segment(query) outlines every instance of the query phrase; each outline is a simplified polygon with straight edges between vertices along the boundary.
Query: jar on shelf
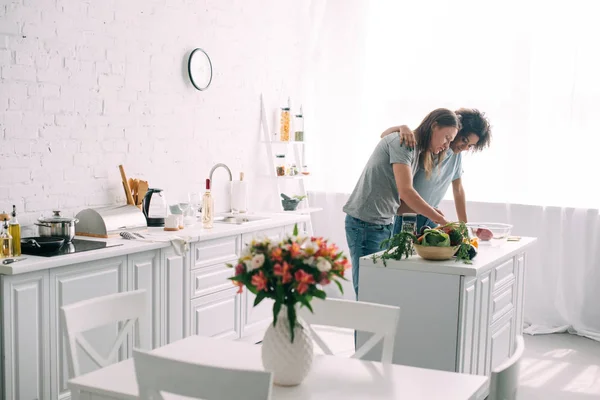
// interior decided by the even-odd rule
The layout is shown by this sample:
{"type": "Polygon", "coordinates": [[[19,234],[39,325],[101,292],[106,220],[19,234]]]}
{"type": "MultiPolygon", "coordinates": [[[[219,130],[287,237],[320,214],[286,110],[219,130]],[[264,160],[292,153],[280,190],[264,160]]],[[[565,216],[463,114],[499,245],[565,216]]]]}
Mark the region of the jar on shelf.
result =
{"type": "Polygon", "coordinates": [[[290,140],[290,108],[286,107],[285,107],[281,109],[280,128],[280,140],[286,142],[290,140]]]}
{"type": "Polygon", "coordinates": [[[298,169],[296,165],[297,164],[292,164],[290,167],[289,171],[289,175],[292,176],[297,176],[299,173],[298,169]]]}
{"type": "Polygon", "coordinates": [[[279,176],[285,176],[286,174],[286,162],[285,158],[286,158],[285,154],[278,154],[274,157],[276,157],[276,175],[279,176]]]}
{"type": "Polygon", "coordinates": [[[300,142],[304,141],[304,122],[302,112],[301,112],[295,116],[294,126],[295,130],[294,135],[294,140],[300,142]]]}

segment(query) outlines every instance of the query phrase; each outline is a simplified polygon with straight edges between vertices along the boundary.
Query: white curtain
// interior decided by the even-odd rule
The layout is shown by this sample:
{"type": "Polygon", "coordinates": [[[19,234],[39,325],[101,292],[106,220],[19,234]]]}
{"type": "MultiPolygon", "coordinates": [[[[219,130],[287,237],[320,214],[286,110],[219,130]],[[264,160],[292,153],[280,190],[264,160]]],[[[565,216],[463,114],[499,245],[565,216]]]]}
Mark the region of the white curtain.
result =
{"type": "Polygon", "coordinates": [[[599,196],[597,192],[595,150],[600,146],[600,134],[595,113],[600,104],[600,25],[595,20],[600,5],[591,0],[541,2],[528,0],[499,2],[460,0],[452,1],[328,0],[316,49],[311,59],[311,69],[314,73],[313,113],[306,116],[308,161],[313,172],[309,186],[314,190],[312,205],[323,206],[326,211],[313,215],[315,232],[345,244],[342,207],[378,140],[380,132],[392,125],[405,124],[414,127],[431,109],[469,107],[484,110],[492,123],[493,139],[491,148],[465,157],[463,180],[467,195],[470,221],[506,221],[515,225],[514,234],[536,236],[540,239],[528,264],[526,294],[527,333],[535,333],[568,330],[600,340],[600,260],[597,248],[600,243],[599,196]]]}

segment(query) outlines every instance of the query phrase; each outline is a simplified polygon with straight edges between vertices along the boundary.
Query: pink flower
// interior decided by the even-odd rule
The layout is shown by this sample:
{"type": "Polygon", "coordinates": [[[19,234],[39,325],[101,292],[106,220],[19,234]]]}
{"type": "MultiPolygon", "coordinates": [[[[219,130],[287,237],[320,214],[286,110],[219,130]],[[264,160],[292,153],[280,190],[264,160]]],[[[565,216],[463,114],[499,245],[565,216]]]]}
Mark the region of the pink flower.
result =
{"type": "Polygon", "coordinates": [[[265,290],[266,292],[267,286],[267,280],[262,270],[260,270],[259,273],[254,275],[251,280],[252,285],[254,285],[258,291],[265,290]]]}
{"type": "Polygon", "coordinates": [[[285,284],[291,282],[293,277],[289,270],[290,270],[290,265],[286,262],[285,261],[282,265],[278,263],[274,265],[274,275],[283,277],[282,278],[282,283],[285,284]]]}
{"type": "Polygon", "coordinates": [[[294,258],[298,257],[301,253],[301,249],[299,244],[297,243],[293,243],[290,248],[290,254],[292,258],[294,258]]]}
{"type": "Polygon", "coordinates": [[[243,285],[244,286],[242,282],[236,281],[232,281],[234,285],[234,286],[238,286],[238,290],[237,293],[242,293],[243,289],[243,285]]]}
{"type": "Polygon", "coordinates": [[[298,283],[297,290],[299,294],[303,294],[309,289],[309,285],[315,283],[313,276],[307,273],[303,270],[298,270],[295,274],[295,278],[298,283]]]}
{"type": "Polygon", "coordinates": [[[235,270],[235,276],[243,274],[245,271],[245,269],[244,264],[240,263],[236,265],[235,270]]]}
{"type": "Polygon", "coordinates": [[[322,272],[320,275],[320,277],[319,284],[324,285],[326,285],[330,283],[330,281],[328,277],[328,273],[326,272],[322,272]]]}

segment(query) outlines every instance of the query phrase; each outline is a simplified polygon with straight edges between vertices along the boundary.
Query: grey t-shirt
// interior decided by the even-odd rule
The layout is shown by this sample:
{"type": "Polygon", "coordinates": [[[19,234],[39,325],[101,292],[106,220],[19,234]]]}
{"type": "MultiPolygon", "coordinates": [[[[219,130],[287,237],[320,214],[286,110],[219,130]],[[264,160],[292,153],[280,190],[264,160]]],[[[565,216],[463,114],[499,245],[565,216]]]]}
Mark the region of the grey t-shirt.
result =
{"type": "Polygon", "coordinates": [[[395,215],[400,204],[399,196],[393,171],[392,164],[397,163],[411,166],[413,177],[416,172],[418,163],[418,149],[412,150],[400,145],[400,139],[398,134],[390,134],[381,139],[368,161],[349,199],[343,208],[344,212],[353,217],[369,223],[384,225],[392,224],[395,215]]]}
{"type": "Polygon", "coordinates": [[[413,187],[428,204],[433,207],[438,207],[446,193],[451,182],[461,177],[462,173],[462,153],[455,154],[450,148],[439,166],[434,169],[429,179],[427,179],[426,174],[423,168],[419,167],[413,179],[413,187]]]}

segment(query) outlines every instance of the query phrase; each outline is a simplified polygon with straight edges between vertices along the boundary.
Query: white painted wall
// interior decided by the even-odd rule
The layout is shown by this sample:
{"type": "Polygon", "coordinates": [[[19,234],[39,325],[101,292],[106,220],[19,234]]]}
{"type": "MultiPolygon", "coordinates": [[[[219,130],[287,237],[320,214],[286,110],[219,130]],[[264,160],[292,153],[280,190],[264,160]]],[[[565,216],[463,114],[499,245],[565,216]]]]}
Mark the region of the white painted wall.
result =
{"type": "MultiPolygon", "coordinates": [[[[244,0],[113,0],[91,1],[59,0],[1,0],[0,10],[0,211],[16,204],[21,213],[21,224],[29,224],[43,212],[59,209],[69,216],[84,208],[126,202],[117,166],[123,163],[128,176],[147,179],[152,187],[164,188],[171,203],[191,190],[202,191],[211,166],[219,161],[229,165],[237,177],[242,170],[254,184],[250,205],[255,209],[264,209],[272,196],[258,176],[266,173],[266,152],[259,142],[259,96],[263,91],[273,107],[281,106],[290,95],[295,104],[302,102],[307,61],[305,40],[311,27],[310,0],[244,0]],[[205,92],[194,90],[187,76],[187,56],[196,47],[204,48],[212,59],[214,70],[212,86],[205,92]]],[[[225,209],[225,170],[214,173],[218,208],[225,209]]]]}

